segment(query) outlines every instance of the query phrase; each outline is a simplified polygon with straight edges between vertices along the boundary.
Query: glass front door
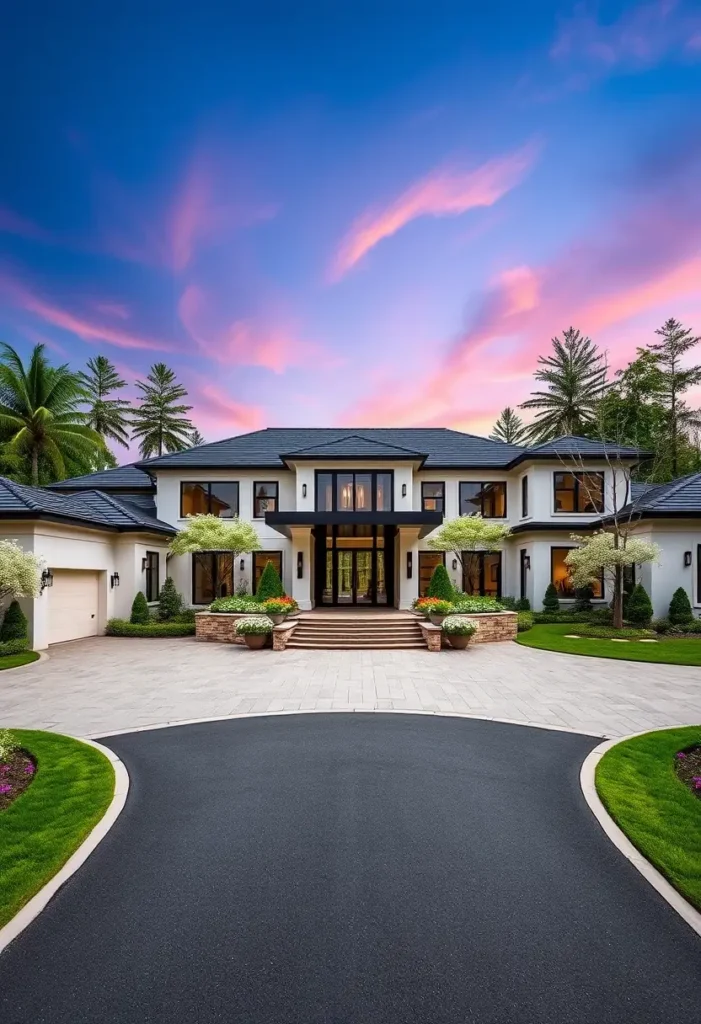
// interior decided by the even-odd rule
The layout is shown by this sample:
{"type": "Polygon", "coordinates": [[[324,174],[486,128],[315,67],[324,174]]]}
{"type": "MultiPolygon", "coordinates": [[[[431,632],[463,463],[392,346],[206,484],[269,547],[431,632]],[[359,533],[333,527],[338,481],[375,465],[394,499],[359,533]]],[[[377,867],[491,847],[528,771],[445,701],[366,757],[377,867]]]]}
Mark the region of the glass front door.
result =
{"type": "Polygon", "coordinates": [[[369,550],[336,550],[337,604],[342,605],[350,604],[354,605],[373,604],[374,581],[373,570],[373,552],[369,550]]]}

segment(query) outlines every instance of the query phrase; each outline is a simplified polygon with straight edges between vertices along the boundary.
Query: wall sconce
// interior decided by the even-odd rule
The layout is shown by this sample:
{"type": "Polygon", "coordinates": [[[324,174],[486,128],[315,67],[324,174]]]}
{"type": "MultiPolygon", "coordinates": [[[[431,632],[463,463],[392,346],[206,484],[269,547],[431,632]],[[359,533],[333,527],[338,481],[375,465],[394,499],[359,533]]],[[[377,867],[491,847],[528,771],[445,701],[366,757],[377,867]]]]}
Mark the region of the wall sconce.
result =
{"type": "Polygon", "coordinates": [[[113,589],[120,586],[120,580],[118,572],[116,572],[111,575],[110,580],[111,588],[113,589]]]}
{"type": "Polygon", "coordinates": [[[48,587],[52,587],[54,578],[53,574],[50,569],[46,569],[42,572],[41,579],[40,588],[42,593],[48,587]]]}
{"type": "Polygon", "coordinates": [[[527,556],[524,556],[524,567],[526,570],[530,570],[531,566],[531,560],[529,555],[525,555],[527,556]]]}
{"type": "Polygon", "coordinates": [[[240,567],[240,572],[243,572],[245,568],[245,561],[242,557],[240,560],[240,564],[239,569],[240,567]]]}
{"type": "Polygon", "coordinates": [[[307,493],[307,484],[303,482],[302,487],[302,497],[306,499],[307,493]]]}
{"type": "Polygon", "coordinates": [[[148,558],[143,556],[142,561],[142,573],[146,570],[148,562],[148,558]]]}
{"type": "Polygon", "coordinates": [[[692,551],[684,551],[684,567],[690,567],[692,563],[692,551]]]}
{"type": "Polygon", "coordinates": [[[402,483],[402,497],[406,497],[407,493],[407,486],[405,482],[403,485],[402,483]]]}
{"type": "Polygon", "coordinates": [[[413,559],[413,554],[410,550],[407,553],[407,579],[412,579],[413,559]]]}
{"type": "Polygon", "coordinates": [[[304,571],[304,565],[303,552],[299,551],[297,554],[297,578],[302,580],[304,571]]]}
{"type": "Polygon", "coordinates": [[[453,559],[452,562],[452,568],[454,571],[457,570],[458,564],[457,559],[453,559]]]}

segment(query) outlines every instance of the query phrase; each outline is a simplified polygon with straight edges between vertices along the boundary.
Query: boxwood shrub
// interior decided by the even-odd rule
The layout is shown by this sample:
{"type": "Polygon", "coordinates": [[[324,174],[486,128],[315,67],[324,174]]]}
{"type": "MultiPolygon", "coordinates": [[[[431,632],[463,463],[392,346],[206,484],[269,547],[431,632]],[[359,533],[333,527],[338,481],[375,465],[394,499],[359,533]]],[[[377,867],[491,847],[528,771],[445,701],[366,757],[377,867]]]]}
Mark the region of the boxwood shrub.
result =
{"type": "Polygon", "coordinates": [[[191,636],[195,634],[195,622],[153,621],[145,623],[134,623],[121,619],[110,619],[107,624],[106,634],[110,636],[155,638],[162,637],[180,637],[191,636]]]}
{"type": "Polygon", "coordinates": [[[0,642],[0,657],[22,653],[28,649],[28,638],[23,638],[14,639],[3,642],[0,642]]]}

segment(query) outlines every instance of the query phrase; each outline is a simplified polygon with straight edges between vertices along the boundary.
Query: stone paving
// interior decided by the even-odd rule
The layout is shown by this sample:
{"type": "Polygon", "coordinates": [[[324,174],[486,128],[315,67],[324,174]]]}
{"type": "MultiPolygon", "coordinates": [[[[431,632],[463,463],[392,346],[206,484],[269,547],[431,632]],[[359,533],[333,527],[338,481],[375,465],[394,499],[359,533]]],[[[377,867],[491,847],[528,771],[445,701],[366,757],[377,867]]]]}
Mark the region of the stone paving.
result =
{"type": "Polygon", "coordinates": [[[0,675],[0,725],[49,729],[87,737],[148,725],[241,714],[279,711],[392,710],[455,713],[564,728],[605,736],[615,736],[648,729],[701,722],[701,669],[625,662],[536,651],[511,643],[480,645],[463,652],[393,651],[250,651],[239,646],[207,644],[190,640],[94,638],[52,648],[49,659],[0,675]]]}

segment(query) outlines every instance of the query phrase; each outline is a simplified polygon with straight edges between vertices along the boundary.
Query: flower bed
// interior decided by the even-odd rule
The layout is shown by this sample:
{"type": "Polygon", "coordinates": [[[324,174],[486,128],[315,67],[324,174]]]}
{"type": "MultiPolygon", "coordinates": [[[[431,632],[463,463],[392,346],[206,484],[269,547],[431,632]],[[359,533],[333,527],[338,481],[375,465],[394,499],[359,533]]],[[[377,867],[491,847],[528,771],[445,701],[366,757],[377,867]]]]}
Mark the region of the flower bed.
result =
{"type": "Polygon", "coordinates": [[[701,744],[684,750],[678,751],[675,756],[675,768],[678,778],[701,800],[701,744]]]}
{"type": "Polygon", "coordinates": [[[16,744],[8,730],[0,730],[0,811],[4,810],[28,788],[34,778],[36,770],[36,764],[28,752],[16,744]]]}

